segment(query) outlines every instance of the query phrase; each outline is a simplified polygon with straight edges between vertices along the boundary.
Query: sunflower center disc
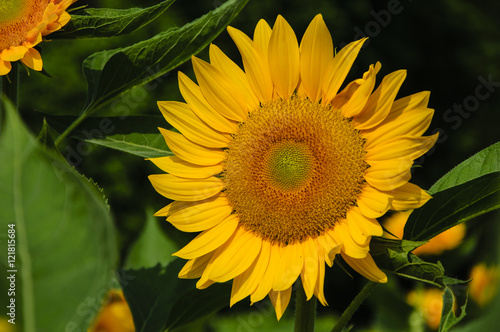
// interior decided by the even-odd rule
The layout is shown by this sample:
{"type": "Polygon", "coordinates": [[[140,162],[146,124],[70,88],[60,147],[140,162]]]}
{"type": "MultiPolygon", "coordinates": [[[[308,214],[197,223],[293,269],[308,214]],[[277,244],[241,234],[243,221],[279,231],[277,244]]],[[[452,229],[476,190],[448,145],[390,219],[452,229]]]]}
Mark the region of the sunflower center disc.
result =
{"type": "Polygon", "coordinates": [[[314,103],[308,99],[295,96],[287,100],[274,100],[251,112],[247,121],[241,124],[228,146],[228,153],[224,163],[223,177],[225,184],[225,191],[229,202],[240,219],[240,224],[257,235],[274,243],[287,244],[301,242],[309,237],[315,238],[334,226],[337,220],[345,218],[347,211],[355,204],[364,183],[364,172],[368,166],[364,160],[364,141],[352,124],[351,120],[344,117],[340,110],[314,103]]]}
{"type": "Polygon", "coordinates": [[[312,156],[306,144],[289,141],[283,141],[285,142],[280,142],[271,147],[268,154],[265,159],[268,165],[267,174],[265,175],[270,184],[279,187],[283,190],[291,190],[299,188],[302,184],[310,178],[311,173],[312,156]]]}
{"type": "Polygon", "coordinates": [[[19,46],[26,39],[26,35],[31,29],[35,28],[42,19],[45,9],[48,5],[49,1],[6,0],[2,0],[0,3],[0,50],[7,49],[11,46],[19,46]]]}

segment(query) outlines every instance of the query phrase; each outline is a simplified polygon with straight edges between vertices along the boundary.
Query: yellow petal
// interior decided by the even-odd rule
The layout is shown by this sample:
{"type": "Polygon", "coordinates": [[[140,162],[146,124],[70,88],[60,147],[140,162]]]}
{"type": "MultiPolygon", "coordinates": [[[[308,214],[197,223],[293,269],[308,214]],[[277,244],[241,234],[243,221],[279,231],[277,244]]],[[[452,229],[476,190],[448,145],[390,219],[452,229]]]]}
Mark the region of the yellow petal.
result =
{"type": "Polygon", "coordinates": [[[328,304],[324,295],[325,267],[325,263],[321,261],[320,260],[318,267],[318,277],[315,288],[314,293],[322,305],[327,306],[328,304]]]}
{"type": "Polygon", "coordinates": [[[276,268],[276,274],[272,288],[275,291],[282,291],[290,288],[297,279],[303,269],[304,261],[301,245],[297,243],[298,244],[291,244],[280,248],[281,252],[281,259],[278,266],[276,268]]]}
{"type": "Polygon", "coordinates": [[[369,241],[371,236],[380,236],[383,234],[383,230],[379,223],[378,223],[376,219],[367,217],[362,214],[359,208],[353,206],[347,213],[346,219],[349,230],[351,236],[356,242],[358,244],[362,246],[367,245],[367,241],[369,241]]]}
{"type": "Polygon", "coordinates": [[[231,27],[227,27],[228,32],[235,43],[242,57],[244,68],[248,78],[251,87],[261,102],[265,102],[271,100],[273,95],[273,83],[269,69],[267,58],[261,52],[261,50],[257,49],[253,41],[241,31],[231,27]]]}
{"type": "Polygon", "coordinates": [[[284,99],[288,99],[292,95],[296,88],[299,81],[300,69],[300,57],[297,39],[293,30],[286,20],[279,14],[274,26],[269,43],[268,58],[269,56],[269,67],[274,87],[278,95],[284,99]]]}
{"type": "Polygon", "coordinates": [[[323,81],[323,94],[322,103],[326,104],[330,103],[337,93],[343,83],[353,64],[364,42],[368,38],[364,38],[357,41],[352,42],[346,46],[335,55],[328,68],[323,81]]]}
{"type": "Polygon", "coordinates": [[[224,184],[219,178],[213,177],[202,179],[190,179],[180,178],[170,174],[156,174],[148,177],[156,191],[169,199],[183,201],[196,201],[205,199],[213,196],[218,193],[224,188],[224,184]]]}
{"type": "Polygon", "coordinates": [[[237,228],[239,221],[238,217],[235,215],[231,215],[218,225],[208,230],[204,231],[196,237],[184,247],[172,255],[187,259],[193,259],[207,254],[215,250],[226,242],[230,238],[237,228]]]}
{"type": "Polygon", "coordinates": [[[275,309],[276,314],[278,322],[280,320],[288,305],[291,297],[291,293],[292,289],[291,287],[283,291],[272,291],[269,293],[269,297],[275,309]]]}
{"type": "Polygon", "coordinates": [[[189,140],[200,145],[213,148],[221,148],[226,147],[231,138],[230,134],[218,132],[209,126],[196,115],[186,103],[184,103],[173,101],[159,101],[157,104],[164,117],[169,123],[183,134],[189,140]]]}
{"type": "Polygon", "coordinates": [[[196,288],[199,289],[204,289],[210,286],[215,283],[214,281],[210,280],[204,280],[200,279],[196,284],[196,288]]]}
{"type": "Polygon", "coordinates": [[[251,88],[249,83],[247,77],[241,68],[237,65],[228,57],[216,46],[212,43],[209,50],[210,56],[210,60],[211,64],[217,68],[225,75],[230,78],[231,78],[238,90],[242,95],[249,110],[257,109],[260,105],[259,101],[251,88]]]}
{"type": "Polygon", "coordinates": [[[241,227],[240,226],[229,240],[216,250],[213,257],[206,270],[208,279],[218,282],[226,282],[241,274],[250,267],[259,253],[262,242],[261,238],[246,230],[241,227]]]}
{"type": "Polygon", "coordinates": [[[432,120],[434,113],[434,109],[424,108],[415,108],[417,109],[399,110],[399,112],[391,112],[385,120],[379,125],[371,129],[362,131],[362,135],[366,140],[365,146],[367,150],[378,145],[393,139],[397,137],[406,135],[416,137],[421,136],[428,128],[432,120]]]}
{"type": "Polygon", "coordinates": [[[341,254],[343,258],[352,268],[365,277],[370,280],[376,282],[383,283],[387,283],[387,277],[384,272],[381,271],[374,262],[372,257],[368,254],[365,258],[359,259],[354,258],[344,253],[341,254]]]}
{"type": "Polygon", "coordinates": [[[188,206],[171,214],[167,219],[167,220],[178,229],[185,232],[199,232],[214,227],[224,220],[231,214],[233,210],[228,201],[225,195],[222,194],[215,197],[212,197],[199,202],[195,205],[188,206]]]}
{"type": "Polygon", "coordinates": [[[176,156],[166,156],[168,157],[149,158],[148,160],[152,161],[157,167],[166,172],[179,177],[192,178],[198,179],[205,178],[218,174],[222,172],[222,165],[220,164],[215,165],[211,166],[202,166],[190,163],[183,160],[176,156]]]}
{"type": "Polygon", "coordinates": [[[9,61],[4,61],[0,59],[0,76],[2,76],[8,74],[11,70],[12,65],[11,64],[9,61]]]}
{"type": "Polygon", "coordinates": [[[347,222],[343,221],[338,223],[337,223],[332,231],[330,231],[330,235],[334,238],[335,242],[342,243],[342,251],[352,257],[361,258],[365,258],[369,251],[369,244],[367,241],[366,245],[360,245],[354,241],[349,229],[347,222]]]}
{"type": "Polygon", "coordinates": [[[29,48],[22,46],[11,46],[10,48],[6,49],[4,49],[1,53],[1,59],[5,61],[10,61],[12,62],[17,61],[23,58],[27,52],[28,52],[29,48]]]}
{"type": "Polygon", "coordinates": [[[251,302],[252,304],[261,300],[271,291],[274,280],[276,273],[276,266],[278,265],[281,258],[280,250],[278,245],[271,245],[269,261],[265,273],[257,287],[251,294],[251,302]]]}
{"type": "Polygon", "coordinates": [[[184,279],[193,279],[201,277],[201,276],[207,265],[213,255],[213,252],[207,254],[197,258],[191,259],[186,263],[179,273],[177,277],[184,279]]]}
{"type": "Polygon", "coordinates": [[[301,274],[302,285],[303,285],[307,300],[309,300],[314,294],[314,290],[316,285],[318,274],[318,264],[319,264],[317,248],[316,248],[314,239],[308,238],[307,240],[302,242],[302,247],[304,258],[304,267],[301,274]]]}
{"type": "Polygon", "coordinates": [[[321,14],[317,14],[309,25],[301,41],[300,48],[300,69],[301,83],[305,93],[311,100],[316,101],[321,98],[322,88],[321,83],[327,68],[333,58],[333,44],[331,35],[325,23],[321,14]]]}
{"type": "Polygon", "coordinates": [[[170,150],[178,157],[188,162],[199,165],[210,166],[218,164],[225,159],[225,152],[219,149],[207,148],[190,141],[182,135],[162,128],[159,129],[165,140],[170,150]]]}
{"type": "Polygon", "coordinates": [[[70,16],[67,12],[62,12],[58,19],[58,22],[60,26],[61,27],[67,24],[69,21],[71,17],[70,16]]]}
{"type": "Polygon", "coordinates": [[[394,209],[398,211],[403,210],[415,209],[420,207],[424,205],[428,200],[432,198],[429,194],[418,186],[411,183],[407,183],[402,186],[390,191],[386,192],[387,194],[392,196],[393,198],[391,202],[393,211],[394,209]]]}
{"type": "Polygon", "coordinates": [[[367,184],[358,198],[357,203],[359,209],[363,215],[369,218],[379,218],[387,212],[391,206],[391,197],[387,194],[380,191],[374,188],[367,184]]]}
{"type": "Polygon", "coordinates": [[[388,115],[392,107],[394,101],[399,89],[406,77],[406,70],[399,70],[384,77],[380,85],[369,98],[365,106],[358,116],[353,117],[353,123],[356,129],[365,130],[373,127],[381,123],[388,115]]]}
{"type": "Polygon", "coordinates": [[[42,57],[39,52],[35,49],[31,47],[21,60],[22,64],[23,63],[30,68],[37,71],[41,71],[43,66],[42,57]]]}
{"type": "Polygon", "coordinates": [[[233,133],[237,131],[238,127],[238,123],[228,119],[215,110],[206,100],[202,93],[200,88],[182,72],[179,72],[178,76],[180,92],[185,100],[196,115],[214,129],[222,132],[233,133]]]}
{"type": "Polygon", "coordinates": [[[398,137],[388,142],[383,143],[368,149],[364,159],[370,164],[374,162],[399,158],[406,158],[414,160],[426,153],[436,142],[439,134],[437,132],[435,135],[423,137],[412,137],[410,136],[398,137]]]}
{"type": "Polygon", "coordinates": [[[318,244],[323,248],[324,254],[324,259],[328,266],[332,267],[336,254],[339,254],[342,246],[333,239],[328,233],[324,233],[324,234],[317,237],[318,244]]]}
{"type": "Polygon", "coordinates": [[[232,288],[230,306],[241,300],[251,294],[261,282],[266,271],[269,263],[271,247],[270,242],[263,240],[259,254],[250,267],[242,274],[234,278],[232,288]]]}
{"type": "MultiPolygon", "coordinates": [[[[154,214],[156,216],[163,216],[167,217],[176,212],[193,206],[196,205],[203,203],[205,200],[200,200],[202,201],[175,201],[166,206],[154,214]]],[[[206,200],[211,200],[224,195],[223,193],[219,193],[207,199],[206,200]]]]}
{"type": "Polygon", "coordinates": [[[157,217],[162,216],[166,216],[170,215],[171,212],[170,211],[173,203],[170,203],[170,204],[157,211],[157,212],[153,215],[157,217]]]}
{"type": "Polygon", "coordinates": [[[392,190],[403,185],[409,181],[411,177],[410,169],[413,163],[411,160],[404,158],[390,160],[374,163],[365,172],[364,179],[372,186],[382,191],[387,191],[392,190]]]}
{"type": "Polygon", "coordinates": [[[218,69],[206,62],[193,56],[192,58],[193,68],[201,90],[205,98],[213,108],[229,119],[240,122],[245,121],[248,115],[249,107],[245,102],[241,94],[234,85],[234,82],[218,69]]]}
{"type": "Polygon", "coordinates": [[[357,116],[360,113],[367,103],[375,85],[376,75],[379,70],[382,67],[378,61],[376,65],[370,65],[369,70],[363,74],[363,78],[352,82],[339,94],[332,100],[332,106],[336,108],[341,108],[345,117],[349,118],[357,116]]]}
{"type": "Polygon", "coordinates": [[[268,23],[264,19],[260,19],[255,28],[254,33],[254,39],[253,37],[255,47],[260,51],[263,56],[267,59],[268,52],[269,42],[271,36],[272,30],[268,23]]]}

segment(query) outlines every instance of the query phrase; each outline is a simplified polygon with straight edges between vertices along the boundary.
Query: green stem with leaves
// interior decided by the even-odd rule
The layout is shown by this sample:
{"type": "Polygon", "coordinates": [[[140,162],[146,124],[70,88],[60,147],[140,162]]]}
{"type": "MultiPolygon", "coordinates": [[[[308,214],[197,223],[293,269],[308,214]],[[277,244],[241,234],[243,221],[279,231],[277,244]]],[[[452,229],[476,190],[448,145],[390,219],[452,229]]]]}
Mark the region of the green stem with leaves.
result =
{"type": "Polygon", "coordinates": [[[297,282],[296,297],[295,322],[294,332],[310,332],[314,331],[315,318],[316,314],[316,298],[314,297],[309,300],[308,301],[301,282],[299,278],[297,282]]]}
{"type": "Polygon", "coordinates": [[[363,288],[360,292],[354,299],[348,307],[343,313],[332,330],[331,332],[342,332],[349,322],[352,316],[378,283],[373,282],[369,281],[363,288]]]}

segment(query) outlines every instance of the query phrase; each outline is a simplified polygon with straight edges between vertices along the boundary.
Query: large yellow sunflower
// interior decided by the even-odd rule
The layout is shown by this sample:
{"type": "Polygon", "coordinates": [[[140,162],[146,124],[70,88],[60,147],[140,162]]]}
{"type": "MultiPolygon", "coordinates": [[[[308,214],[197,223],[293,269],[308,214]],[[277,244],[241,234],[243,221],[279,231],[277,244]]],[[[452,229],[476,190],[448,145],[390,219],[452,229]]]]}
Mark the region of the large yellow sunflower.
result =
{"type": "Polygon", "coordinates": [[[175,202],[156,212],[184,232],[202,232],[175,255],[189,260],[179,274],[180,278],[200,278],[196,286],[203,289],[215,282],[225,282],[233,279],[230,305],[248,296],[253,304],[269,295],[279,320],[289,302],[293,283],[300,277],[308,300],[314,295],[325,305],[324,286],[325,263],[331,267],[338,253],[356,271],[373,281],[386,283],[387,277],[375,264],[369,252],[371,236],[381,236],[383,231],[376,219],[390,210],[414,209],[424,204],[430,197],[425,191],[408,182],[413,161],[431,148],[438,136],[422,137],[433,116],[433,110],[427,107],[429,92],[422,92],[394,101],[406,74],[402,69],[386,76],[374,92],[375,80],[380,64],[372,65],[364,75],[339,91],[365,39],[353,42],[334,55],[332,38],[320,14],[310,23],[299,46],[294,32],[285,19],[279,15],[272,29],[263,19],[257,24],[253,40],[237,29],[229,27],[228,31],[242,55],[244,72],[215,45],[210,45],[210,64],[193,56],[192,61],[198,85],[179,72],[179,86],[186,103],[170,101],[158,103],[165,119],[181,133],[159,128],[174,156],[150,159],[167,174],[151,175],[150,179],[156,191],[175,202]]]}
{"type": "Polygon", "coordinates": [[[58,30],[70,20],[70,15],[65,11],[75,0],[3,0],[0,4],[0,76],[8,74],[11,69],[11,62],[20,60],[28,67],[38,71],[42,70],[43,63],[40,54],[34,47],[42,41],[42,37],[58,30]]]}

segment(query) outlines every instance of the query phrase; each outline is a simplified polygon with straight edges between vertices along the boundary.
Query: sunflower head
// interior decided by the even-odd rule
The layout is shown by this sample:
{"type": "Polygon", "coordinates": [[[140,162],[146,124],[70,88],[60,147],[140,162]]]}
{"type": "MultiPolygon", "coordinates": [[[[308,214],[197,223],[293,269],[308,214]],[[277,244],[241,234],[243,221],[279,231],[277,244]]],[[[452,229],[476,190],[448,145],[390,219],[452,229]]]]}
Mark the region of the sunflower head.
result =
{"type": "Polygon", "coordinates": [[[426,192],[409,182],[412,162],[431,148],[438,136],[423,137],[434,112],[427,107],[429,92],[422,92],[396,100],[396,95],[407,74],[402,70],[386,75],[375,90],[377,75],[381,67],[379,63],[370,66],[363,76],[345,85],[344,81],[365,40],[358,40],[346,46],[335,55],[331,36],[320,14],[310,24],[299,43],[293,30],[284,18],[279,15],[272,29],[263,19],[258,23],[252,39],[231,26],[227,30],[241,53],[243,70],[215,46],[210,45],[210,62],[192,57],[197,83],[179,72],[179,87],[185,102],[162,101],[158,103],[163,116],[178,132],[160,129],[174,156],[150,159],[167,174],[150,175],[150,180],[157,191],[174,202],[157,212],[181,231],[201,233],[174,255],[189,260],[179,274],[180,278],[200,278],[196,286],[203,289],[215,282],[232,281],[231,305],[249,295],[252,303],[269,296],[280,319],[289,302],[293,283],[300,277],[308,300],[314,295],[326,306],[323,288],[326,265],[331,266],[339,253],[352,268],[374,282],[386,282],[387,277],[375,264],[369,252],[370,239],[383,233],[377,219],[390,210],[404,210],[418,208],[431,198],[426,192]]]}
{"type": "Polygon", "coordinates": [[[42,69],[42,60],[40,54],[34,47],[42,41],[42,37],[61,28],[69,21],[70,17],[66,10],[75,0],[39,0],[35,1],[23,0],[4,0],[0,5],[0,76],[8,74],[11,69],[11,62],[20,60],[28,67],[38,71],[42,69]]]}

